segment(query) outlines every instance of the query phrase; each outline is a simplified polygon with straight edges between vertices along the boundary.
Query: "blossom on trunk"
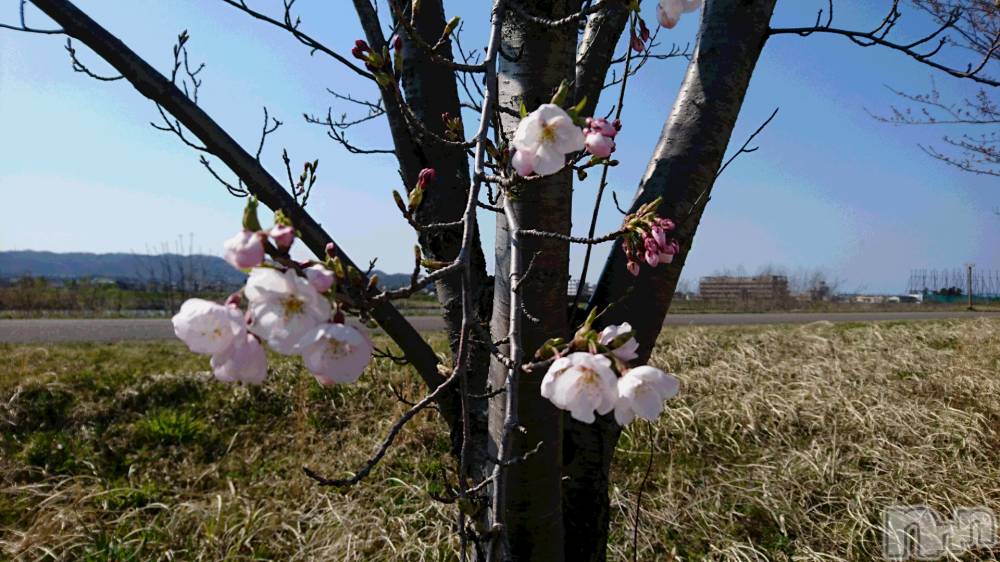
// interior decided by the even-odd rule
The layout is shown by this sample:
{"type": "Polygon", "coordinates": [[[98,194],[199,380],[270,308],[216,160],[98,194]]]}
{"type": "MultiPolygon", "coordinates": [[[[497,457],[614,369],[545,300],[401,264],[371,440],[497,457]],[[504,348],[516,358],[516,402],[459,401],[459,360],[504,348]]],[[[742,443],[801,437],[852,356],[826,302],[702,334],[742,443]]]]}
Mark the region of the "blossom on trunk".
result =
{"type": "Polygon", "coordinates": [[[265,351],[256,336],[245,331],[235,338],[231,345],[224,350],[213,355],[211,359],[211,366],[215,376],[218,380],[226,382],[242,382],[247,384],[260,385],[267,375],[267,364],[265,351]]]}
{"type": "Polygon", "coordinates": [[[679,382],[675,377],[651,366],[640,366],[627,371],[617,380],[617,391],[618,397],[614,407],[616,421],[623,426],[632,421],[636,416],[652,421],[656,420],[664,408],[664,401],[676,395],[679,389],[679,382]]]}
{"type": "Polygon", "coordinates": [[[306,279],[298,276],[294,270],[288,270],[283,273],[271,268],[255,268],[250,272],[245,291],[248,302],[248,311],[252,319],[250,331],[264,339],[276,351],[283,354],[290,354],[296,352],[299,341],[305,333],[328,320],[330,313],[330,305],[306,279]]]}
{"type": "Polygon", "coordinates": [[[512,159],[512,164],[519,175],[526,176],[535,173],[541,176],[554,174],[564,167],[566,154],[584,149],[584,136],[582,130],[574,124],[573,119],[559,106],[552,104],[544,104],[520,121],[511,144],[516,151],[512,159]]]}
{"type": "Polygon", "coordinates": [[[616,376],[611,367],[611,360],[606,357],[583,352],[574,352],[553,362],[541,383],[541,395],[549,400],[560,409],[568,410],[573,418],[584,423],[591,423],[595,421],[595,409],[598,414],[606,414],[613,409],[617,398],[616,376]]]}
{"type": "Polygon", "coordinates": [[[312,329],[302,338],[299,349],[306,367],[322,385],[340,384],[355,383],[371,361],[374,348],[373,343],[367,333],[342,323],[324,323],[312,329]]]}
{"type": "Polygon", "coordinates": [[[304,272],[309,283],[320,293],[324,293],[330,289],[334,282],[335,278],[335,273],[320,264],[316,264],[304,269],[304,272]]]}
{"type": "Polygon", "coordinates": [[[258,266],[263,262],[265,251],[262,239],[259,233],[247,230],[243,230],[224,242],[224,259],[234,267],[242,270],[258,266]]]}
{"type": "Polygon", "coordinates": [[[225,306],[204,299],[192,298],[184,302],[177,314],[172,317],[172,322],[176,336],[186,344],[193,353],[214,354],[225,350],[244,329],[244,322],[242,312],[236,307],[225,306]]]}
{"type": "Polygon", "coordinates": [[[619,359],[626,362],[636,359],[638,357],[637,350],[639,346],[637,341],[633,336],[629,336],[625,341],[620,341],[624,336],[631,333],[633,330],[630,323],[626,322],[619,325],[612,325],[608,326],[601,331],[599,335],[599,342],[603,345],[607,346],[612,349],[612,353],[619,359]]]}

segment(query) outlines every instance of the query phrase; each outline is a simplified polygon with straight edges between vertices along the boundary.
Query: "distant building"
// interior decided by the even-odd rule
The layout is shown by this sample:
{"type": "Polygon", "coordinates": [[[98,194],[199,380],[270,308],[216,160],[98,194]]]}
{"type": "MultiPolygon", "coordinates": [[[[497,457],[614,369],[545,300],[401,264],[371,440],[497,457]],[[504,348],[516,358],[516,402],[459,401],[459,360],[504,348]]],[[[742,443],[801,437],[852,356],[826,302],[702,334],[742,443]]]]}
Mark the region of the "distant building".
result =
{"type": "Polygon", "coordinates": [[[706,300],[746,301],[753,300],[764,300],[779,301],[789,298],[788,280],[786,276],[774,275],[764,275],[760,276],[713,276],[701,278],[699,282],[699,296],[706,300]]]}
{"type": "Polygon", "coordinates": [[[568,280],[567,293],[568,297],[572,298],[576,297],[577,293],[581,292],[581,298],[588,298],[591,296],[592,290],[589,284],[585,282],[582,283],[578,280],[571,278],[568,280]]]}

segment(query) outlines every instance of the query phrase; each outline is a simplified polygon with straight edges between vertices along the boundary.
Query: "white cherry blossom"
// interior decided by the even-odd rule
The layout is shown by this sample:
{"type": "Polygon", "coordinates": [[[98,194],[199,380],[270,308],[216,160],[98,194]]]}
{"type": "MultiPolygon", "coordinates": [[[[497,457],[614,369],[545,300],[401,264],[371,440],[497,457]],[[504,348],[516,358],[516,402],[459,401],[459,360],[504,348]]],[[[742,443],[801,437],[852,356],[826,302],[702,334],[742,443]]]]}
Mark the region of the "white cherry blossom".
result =
{"type": "Polygon", "coordinates": [[[300,350],[304,364],[320,383],[327,385],[339,383],[344,384],[355,383],[371,361],[374,345],[366,332],[344,324],[334,323],[323,323],[310,331],[301,339],[300,350]]]}
{"type": "Polygon", "coordinates": [[[265,351],[257,338],[253,335],[245,331],[236,337],[230,346],[221,352],[213,355],[210,363],[216,378],[221,381],[228,382],[239,381],[248,384],[260,385],[267,375],[267,363],[265,351]]]}
{"type": "Polygon", "coordinates": [[[541,395],[549,400],[560,409],[568,410],[573,418],[584,423],[591,423],[595,421],[595,409],[598,414],[606,414],[613,409],[617,398],[616,376],[611,367],[611,361],[606,357],[583,352],[575,352],[558,359],[552,364],[541,382],[541,395]]]}
{"type": "Polygon", "coordinates": [[[535,173],[542,176],[555,173],[565,166],[565,155],[584,149],[584,135],[581,128],[575,125],[571,117],[559,106],[552,104],[544,104],[520,121],[511,144],[516,150],[511,163],[519,175],[526,176],[535,173]]]}
{"type": "MultiPolygon", "coordinates": [[[[604,328],[599,335],[599,340],[601,344],[609,347],[615,339],[628,333],[633,331],[631,325],[627,322],[617,325],[612,325],[604,328]]],[[[637,341],[634,337],[630,337],[629,339],[611,351],[618,359],[627,362],[638,358],[637,350],[639,346],[637,341]]]]}
{"type": "Polygon", "coordinates": [[[617,382],[618,398],[614,406],[616,422],[623,426],[632,421],[636,416],[652,421],[657,419],[664,407],[664,401],[676,395],[679,389],[679,382],[675,377],[659,369],[649,366],[641,366],[628,370],[617,382]]]}
{"type": "Polygon", "coordinates": [[[225,350],[244,329],[243,315],[238,308],[221,305],[204,299],[193,298],[184,302],[177,314],[172,317],[172,322],[176,336],[186,344],[193,353],[213,354],[225,350]]]}
{"type": "Polygon", "coordinates": [[[245,291],[252,320],[250,331],[264,339],[277,353],[288,354],[297,352],[297,346],[303,335],[330,318],[330,303],[305,279],[297,275],[295,271],[289,270],[283,273],[272,268],[255,268],[250,272],[245,291]]]}

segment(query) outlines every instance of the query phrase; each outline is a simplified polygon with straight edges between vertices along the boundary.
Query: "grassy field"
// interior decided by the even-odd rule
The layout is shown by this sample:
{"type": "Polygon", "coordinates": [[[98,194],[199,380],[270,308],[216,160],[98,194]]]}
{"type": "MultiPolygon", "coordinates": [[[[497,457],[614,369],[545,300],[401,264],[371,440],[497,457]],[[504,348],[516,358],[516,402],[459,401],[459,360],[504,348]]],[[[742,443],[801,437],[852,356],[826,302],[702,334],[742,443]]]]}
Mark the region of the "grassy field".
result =
{"type": "MultiPolygon", "coordinates": [[[[422,391],[404,370],[378,360],[357,386],[322,389],[292,361],[275,358],[274,373],[262,388],[235,388],[210,381],[206,358],[189,354],[178,344],[0,346],[0,560],[453,560],[456,541],[450,530],[451,508],[431,501],[427,492],[441,489],[441,474],[452,467],[436,413],[422,414],[405,429],[397,446],[362,486],[340,492],[316,488],[299,470],[304,464],[330,475],[346,475],[372,451],[395,415],[405,410],[387,385],[412,398],[422,391]]],[[[631,559],[631,523],[643,473],[652,453],[652,471],[643,496],[638,549],[640,560],[879,560],[881,508],[897,503],[928,504],[946,514],[954,507],[986,505],[1000,512],[1000,322],[984,319],[948,322],[812,325],[793,327],[671,329],[661,340],[652,362],[679,375],[683,390],[656,424],[632,424],[620,443],[614,466],[611,560],[631,559]]],[[[980,552],[975,559],[996,559],[999,553],[980,552]]]]}

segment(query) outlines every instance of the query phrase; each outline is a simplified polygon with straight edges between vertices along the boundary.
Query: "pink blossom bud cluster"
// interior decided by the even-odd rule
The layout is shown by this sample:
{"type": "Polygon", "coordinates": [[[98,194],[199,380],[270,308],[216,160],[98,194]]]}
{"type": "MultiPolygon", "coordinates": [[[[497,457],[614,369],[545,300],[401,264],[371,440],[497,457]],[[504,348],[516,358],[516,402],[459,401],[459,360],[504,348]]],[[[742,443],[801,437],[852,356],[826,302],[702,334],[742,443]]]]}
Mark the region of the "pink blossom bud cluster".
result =
{"type": "Polygon", "coordinates": [[[682,14],[693,12],[701,8],[704,0],[659,0],[657,6],[656,13],[657,19],[661,26],[670,29],[676,26],[680,19],[682,14]]]}
{"type": "Polygon", "coordinates": [[[629,366],[630,362],[638,358],[638,344],[628,323],[608,326],[599,333],[589,327],[596,316],[592,314],[570,343],[565,344],[558,340],[550,340],[539,353],[555,358],[542,380],[540,391],[542,396],[561,409],[569,411],[573,418],[584,423],[593,423],[598,415],[604,415],[614,411],[616,422],[624,426],[637,416],[649,420],[655,420],[663,410],[665,401],[678,393],[679,383],[674,376],[652,366],[629,366]]]}
{"type": "Polygon", "coordinates": [[[585,148],[587,152],[598,158],[608,158],[615,151],[616,147],[614,139],[621,127],[620,121],[615,119],[614,124],[603,118],[586,118],[587,127],[583,129],[585,140],[585,148]]]}
{"type": "MultiPolygon", "coordinates": [[[[263,341],[276,353],[301,356],[306,366],[321,384],[356,382],[372,358],[373,344],[366,331],[346,324],[343,313],[330,303],[336,293],[337,279],[348,277],[331,242],[326,245],[325,263],[306,262],[297,263],[288,258],[287,251],[296,236],[292,226],[279,222],[267,232],[243,230],[225,243],[226,259],[237,268],[250,270],[247,282],[241,293],[233,293],[223,305],[201,299],[188,299],[172,319],[175,333],[193,352],[210,354],[212,370],[218,380],[260,385],[268,373],[263,341]],[[280,253],[275,255],[276,262],[264,262],[265,244],[269,237],[280,253]]],[[[255,201],[248,206],[245,223],[256,223],[255,201]]]]}
{"type": "Polygon", "coordinates": [[[653,201],[644,205],[634,214],[625,218],[625,228],[627,232],[622,243],[627,260],[627,270],[636,277],[639,273],[641,263],[644,262],[651,267],[655,267],[661,264],[669,264],[680,250],[679,243],[668,234],[676,228],[674,222],[668,218],[655,216],[655,211],[662,199],[658,198],[653,201]]]}
{"type": "MultiPolygon", "coordinates": [[[[391,61],[388,46],[383,46],[381,52],[376,51],[369,46],[364,40],[358,39],[351,51],[353,57],[363,62],[366,68],[373,73],[377,82],[383,86],[387,86],[395,81],[391,66],[391,61]]],[[[401,54],[401,42],[394,41],[393,46],[396,60],[398,61],[401,54]]]]}

